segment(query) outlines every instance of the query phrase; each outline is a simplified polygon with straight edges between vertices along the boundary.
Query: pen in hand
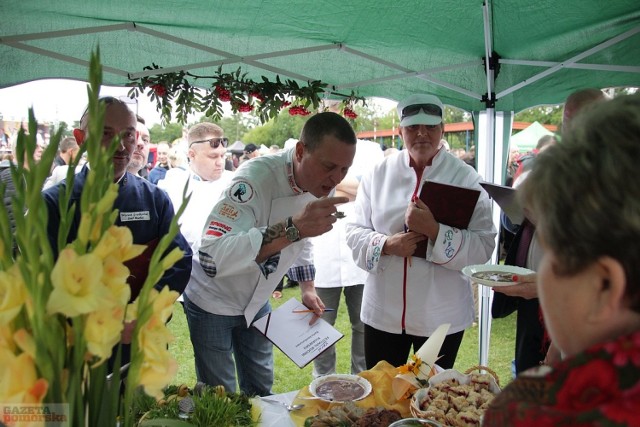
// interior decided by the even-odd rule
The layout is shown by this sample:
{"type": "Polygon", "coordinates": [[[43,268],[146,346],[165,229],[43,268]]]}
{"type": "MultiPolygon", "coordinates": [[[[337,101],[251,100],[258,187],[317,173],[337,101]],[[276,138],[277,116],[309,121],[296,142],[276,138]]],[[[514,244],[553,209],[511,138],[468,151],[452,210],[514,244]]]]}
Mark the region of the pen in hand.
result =
{"type": "MultiPolygon", "coordinates": [[[[311,313],[315,311],[316,310],[309,309],[305,309],[303,310],[293,310],[292,313],[311,313]]],[[[331,308],[327,308],[323,311],[327,312],[331,312],[336,310],[332,308],[331,308]]]]}

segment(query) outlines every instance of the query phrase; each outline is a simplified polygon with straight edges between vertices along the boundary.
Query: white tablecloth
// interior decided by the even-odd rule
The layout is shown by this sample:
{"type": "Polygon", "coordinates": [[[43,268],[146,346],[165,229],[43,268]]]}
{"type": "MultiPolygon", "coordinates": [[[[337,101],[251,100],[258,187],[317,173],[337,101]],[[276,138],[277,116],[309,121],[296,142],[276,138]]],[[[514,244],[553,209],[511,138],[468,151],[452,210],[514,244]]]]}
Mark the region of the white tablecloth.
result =
{"type": "Polygon", "coordinates": [[[285,405],[291,404],[299,391],[290,391],[292,392],[283,393],[269,396],[264,399],[256,399],[259,403],[261,407],[261,419],[258,427],[295,427],[295,425],[291,419],[285,405]],[[281,402],[280,404],[273,401],[281,402]]]}

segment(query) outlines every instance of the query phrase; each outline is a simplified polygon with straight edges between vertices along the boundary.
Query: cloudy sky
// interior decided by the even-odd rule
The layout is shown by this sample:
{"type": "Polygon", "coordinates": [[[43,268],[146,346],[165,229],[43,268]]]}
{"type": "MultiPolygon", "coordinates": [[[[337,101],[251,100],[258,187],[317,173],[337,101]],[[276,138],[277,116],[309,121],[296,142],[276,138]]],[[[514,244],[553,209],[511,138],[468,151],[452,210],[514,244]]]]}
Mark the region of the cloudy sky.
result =
{"type": "MultiPolygon", "coordinates": [[[[78,120],[86,107],[87,101],[86,82],[55,79],[50,79],[31,82],[6,88],[0,90],[0,116],[3,120],[12,121],[26,121],[29,108],[34,107],[36,119],[41,122],[54,122],[64,121],[69,125],[78,120]]],[[[159,114],[156,110],[155,105],[145,96],[138,98],[137,113],[144,118],[149,126],[162,122],[159,114]]],[[[129,89],[121,87],[103,86],[101,90],[101,96],[126,96],[129,89]]],[[[395,107],[395,102],[380,98],[375,98],[368,101],[370,105],[379,106],[384,112],[395,107]]],[[[195,121],[197,117],[193,117],[189,122],[195,121]]]]}
{"type": "MultiPolygon", "coordinates": [[[[40,80],[6,88],[0,90],[0,114],[4,120],[19,121],[28,118],[28,109],[33,106],[37,120],[51,122],[64,121],[71,125],[74,121],[78,120],[86,107],[87,101],[86,82],[66,80],[40,80]]],[[[138,100],[138,113],[150,124],[160,123],[160,117],[154,106],[145,95],[138,100]]],[[[102,86],[101,95],[106,96],[126,96],[129,88],[102,86]]]]}

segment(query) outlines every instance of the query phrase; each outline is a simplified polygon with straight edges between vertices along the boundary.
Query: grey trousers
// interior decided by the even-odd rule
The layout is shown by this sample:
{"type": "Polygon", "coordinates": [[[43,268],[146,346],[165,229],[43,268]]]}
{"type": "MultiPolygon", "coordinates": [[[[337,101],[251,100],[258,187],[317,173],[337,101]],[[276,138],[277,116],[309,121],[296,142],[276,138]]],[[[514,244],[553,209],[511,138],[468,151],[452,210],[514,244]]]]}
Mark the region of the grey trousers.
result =
{"type": "MultiPolygon", "coordinates": [[[[338,314],[338,310],[342,293],[344,292],[347,309],[351,325],[351,373],[356,374],[366,370],[366,365],[364,353],[364,326],[360,319],[360,313],[364,284],[351,286],[330,288],[316,288],[317,293],[324,303],[327,308],[335,308],[336,311],[323,313],[322,318],[334,326],[338,314]]],[[[330,347],[314,360],[313,374],[314,378],[325,375],[336,373],[336,352],[335,345],[330,347]]]]}

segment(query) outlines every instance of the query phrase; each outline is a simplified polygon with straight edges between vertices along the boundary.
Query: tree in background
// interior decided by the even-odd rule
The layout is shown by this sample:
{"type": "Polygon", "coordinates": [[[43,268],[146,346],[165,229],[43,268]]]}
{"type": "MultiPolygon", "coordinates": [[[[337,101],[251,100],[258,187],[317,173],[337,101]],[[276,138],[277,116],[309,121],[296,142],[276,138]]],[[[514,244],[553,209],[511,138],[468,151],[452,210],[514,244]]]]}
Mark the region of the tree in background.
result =
{"type": "Polygon", "coordinates": [[[268,147],[274,144],[283,147],[285,141],[291,138],[298,139],[303,126],[307,119],[306,117],[298,116],[291,116],[287,110],[280,112],[276,118],[267,122],[264,125],[255,127],[244,134],[241,139],[244,143],[252,143],[259,146],[264,145],[268,147]]]}
{"type": "Polygon", "coordinates": [[[165,128],[159,124],[154,124],[149,130],[152,143],[156,143],[161,141],[165,141],[172,142],[176,139],[182,137],[183,133],[183,126],[177,123],[169,123],[165,128]]]}
{"type": "Polygon", "coordinates": [[[554,106],[542,106],[526,109],[514,115],[514,121],[527,122],[532,123],[536,121],[543,125],[546,124],[556,125],[559,129],[562,122],[563,105],[558,105],[554,106]]]}
{"type": "Polygon", "coordinates": [[[224,130],[224,134],[229,140],[231,145],[235,141],[239,140],[244,142],[244,137],[247,132],[259,124],[259,118],[251,114],[237,113],[230,116],[224,116],[220,121],[215,121],[208,117],[201,118],[200,122],[211,122],[217,124],[224,130]]]}

